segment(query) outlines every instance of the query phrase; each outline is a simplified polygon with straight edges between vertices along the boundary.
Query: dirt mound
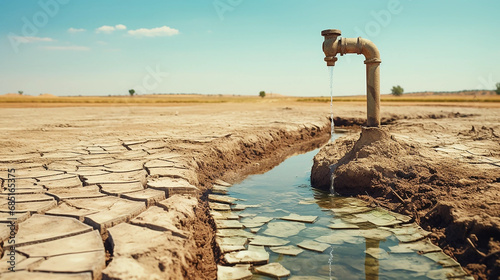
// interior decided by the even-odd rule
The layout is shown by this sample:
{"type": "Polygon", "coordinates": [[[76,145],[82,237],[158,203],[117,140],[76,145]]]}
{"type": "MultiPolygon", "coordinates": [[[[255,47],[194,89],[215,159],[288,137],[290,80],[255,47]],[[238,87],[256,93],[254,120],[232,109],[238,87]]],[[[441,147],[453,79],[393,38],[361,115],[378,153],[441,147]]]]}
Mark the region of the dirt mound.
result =
{"type": "Polygon", "coordinates": [[[44,93],[45,94],[41,94],[37,97],[46,98],[57,98],[58,96],[52,94],[44,93]]]}
{"type": "Polygon", "coordinates": [[[408,146],[393,139],[387,129],[369,128],[364,128],[358,141],[345,141],[340,147],[340,152],[334,144],[327,147],[334,148],[333,153],[338,155],[342,152],[342,158],[335,157],[336,161],[332,165],[331,157],[332,151],[329,156],[323,156],[321,152],[316,156],[313,170],[312,183],[315,187],[327,190],[330,186],[332,172],[334,172],[334,182],[335,192],[345,195],[354,195],[368,191],[373,192],[373,179],[380,180],[384,178],[395,178],[398,168],[398,162],[406,156],[410,156],[416,153],[408,146]],[[317,176],[316,173],[318,168],[322,169],[321,173],[330,175],[328,176],[317,176]],[[384,166],[377,161],[377,157],[385,157],[384,166]]]}
{"type": "MultiPolygon", "coordinates": [[[[418,143],[401,140],[391,136],[388,129],[364,128],[357,142],[353,136],[338,141],[323,148],[315,158],[311,179],[313,186],[323,189],[329,189],[332,175],[334,176],[334,191],[342,195],[357,196],[400,213],[412,216],[416,222],[432,232],[433,241],[454,257],[471,273],[479,279],[496,279],[500,274],[499,250],[500,246],[500,206],[498,202],[500,195],[500,179],[496,170],[475,168],[448,157],[438,157],[434,148],[422,146],[418,143]]],[[[468,137],[495,137],[491,129],[472,129],[468,137]]]]}

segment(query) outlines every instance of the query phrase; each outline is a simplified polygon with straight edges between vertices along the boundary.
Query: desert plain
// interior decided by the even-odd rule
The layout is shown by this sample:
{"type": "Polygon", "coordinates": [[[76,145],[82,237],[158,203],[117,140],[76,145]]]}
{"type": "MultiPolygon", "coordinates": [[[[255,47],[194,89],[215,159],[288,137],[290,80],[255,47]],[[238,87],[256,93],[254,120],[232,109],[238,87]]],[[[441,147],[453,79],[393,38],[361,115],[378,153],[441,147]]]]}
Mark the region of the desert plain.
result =
{"type": "MultiPolygon", "coordinates": [[[[345,156],[358,140],[366,115],[366,105],[362,100],[334,101],[334,121],[345,134],[330,144],[329,103],[291,98],[226,98],[222,101],[197,102],[197,96],[174,102],[129,102],[117,103],[95,102],[0,102],[0,174],[2,185],[0,213],[2,249],[1,279],[46,279],[51,272],[51,279],[210,279],[217,278],[217,264],[223,260],[215,239],[216,228],[208,206],[208,197],[213,187],[241,181],[248,175],[267,171],[291,155],[322,147],[314,165],[329,165],[345,156]],[[15,237],[15,273],[9,272],[9,241],[15,237]],[[14,216],[9,208],[9,197],[16,195],[14,216]],[[15,177],[15,189],[9,188],[9,174],[15,177]],[[16,218],[15,229],[8,228],[12,216],[16,218]]],[[[382,102],[382,126],[389,136],[386,140],[366,143],[338,169],[339,189],[346,195],[359,197],[373,204],[409,216],[431,234],[431,241],[462,265],[465,271],[477,279],[498,279],[500,272],[500,108],[498,101],[480,102],[476,100],[419,100],[399,102],[393,99],[382,102]]],[[[324,183],[330,179],[323,173],[324,183]]]]}

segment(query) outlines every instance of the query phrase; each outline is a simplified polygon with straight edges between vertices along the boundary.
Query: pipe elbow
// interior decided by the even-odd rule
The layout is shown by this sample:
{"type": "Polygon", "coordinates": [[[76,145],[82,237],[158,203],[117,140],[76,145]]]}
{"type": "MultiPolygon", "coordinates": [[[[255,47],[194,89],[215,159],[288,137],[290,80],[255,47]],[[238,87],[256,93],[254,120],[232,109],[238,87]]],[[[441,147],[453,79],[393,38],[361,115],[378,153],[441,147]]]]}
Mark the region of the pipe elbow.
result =
{"type": "Polygon", "coordinates": [[[359,37],[360,51],[365,57],[365,64],[370,63],[381,63],[381,60],[379,51],[375,44],[371,41],[370,40],[359,37]]]}

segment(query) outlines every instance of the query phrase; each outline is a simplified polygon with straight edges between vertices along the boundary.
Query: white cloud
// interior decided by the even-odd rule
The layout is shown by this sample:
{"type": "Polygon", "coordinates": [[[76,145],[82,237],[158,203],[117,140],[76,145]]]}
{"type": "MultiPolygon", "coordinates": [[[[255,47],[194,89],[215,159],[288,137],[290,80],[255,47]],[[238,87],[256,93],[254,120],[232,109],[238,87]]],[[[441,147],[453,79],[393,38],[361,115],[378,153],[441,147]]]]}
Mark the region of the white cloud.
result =
{"type": "Polygon", "coordinates": [[[89,47],[81,46],[47,46],[43,48],[47,50],[61,50],[66,51],[64,50],[75,51],[89,51],[90,49],[89,47]]]}
{"type": "Polygon", "coordinates": [[[12,36],[11,38],[15,40],[19,43],[27,43],[46,42],[51,42],[55,41],[54,39],[47,37],[41,37],[23,36],[12,36]]]}
{"type": "Polygon", "coordinates": [[[96,43],[100,45],[107,45],[108,43],[104,41],[97,41],[96,43]]]}
{"type": "Polygon", "coordinates": [[[119,24],[115,26],[116,30],[124,30],[128,28],[126,26],[122,24],[119,24]]]}
{"type": "Polygon", "coordinates": [[[111,26],[103,25],[105,26],[102,26],[96,29],[96,33],[108,33],[108,34],[113,32],[114,30],[115,32],[115,27],[111,26]]]}
{"type": "Polygon", "coordinates": [[[72,28],[72,27],[68,29],[68,32],[71,33],[75,33],[82,32],[86,31],[86,29],[80,28],[72,28]]]}
{"type": "Polygon", "coordinates": [[[128,28],[124,25],[122,24],[118,24],[114,26],[110,26],[106,25],[100,27],[96,29],[96,33],[104,33],[109,34],[115,31],[116,30],[125,30],[128,28]]]}
{"type": "Polygon", "coordinates": [[[128,31],[128,34],[139,37],[152,37],[167,36],[171,36],[179,34],[179,30],[165,26],[154,28],[150,29],[142,28],[136,30],[132,30],[128,31]]]}

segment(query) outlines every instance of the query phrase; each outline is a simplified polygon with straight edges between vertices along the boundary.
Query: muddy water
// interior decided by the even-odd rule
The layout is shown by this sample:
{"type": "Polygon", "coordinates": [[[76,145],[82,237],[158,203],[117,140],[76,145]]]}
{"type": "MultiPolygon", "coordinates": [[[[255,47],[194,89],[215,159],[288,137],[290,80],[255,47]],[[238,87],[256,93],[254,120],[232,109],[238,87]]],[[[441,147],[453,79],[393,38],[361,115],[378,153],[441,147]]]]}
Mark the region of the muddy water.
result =
{"type": "MultiPolygon", "coordinates": [[[[258,236],[273,236],[267,229],[277,222],[285,222],[298,226],[298,233],[286,237],[280,236],[288,233],[278,233],[278,237],[289,241],[288,245],[295,245],[308,240],[314,240],[328,246],[322,253],[305,249],[297,257],[275,253],[268,247],[264,247],[270,255],[269,263],[278,262],[291,272],[291,276],[308,276],[303,279],[446,279],[446,275],[450,273],[456,276],[464,275],[462,269],[452,262],[448,266],[453,267],[445,269],[432,258],[436,259],[435,253],[424,255],[417,253],[418,249],[410,250],[402,248],[408,243],[402,243],[395,234],[387,230],[401,225],[393,225],[386,227],[377,226],[359,216],[339,213],[351,207],[364,207],[365,203],[357,199],[337,197],[314,189],[310,186],[310,172],[313,157],[319,151],[315,150],[310,152],[292,157],[270,171],[264,174],[250,176],[244,181],[229,188],[228,195],[234,198],[243,199],[237,204],[253,206],[241,211],[232,211],[239,216],[242,223],[251,216],[275,218],[266,224],[253,229],[258,236]],[[292,213],[317,217],[314,223],[290,222],[278,219],[292,213]],[[342,229],[342,225],[356,226],[360,229],[342,229]],[[339,229],[329,228],[333,224],[340,225],[339,229]]],[[[254,274],[254,279],[272,279],[265,276],[254,274]]],[[[437,251],[427,247],[426,251],[437,251]]]]}

